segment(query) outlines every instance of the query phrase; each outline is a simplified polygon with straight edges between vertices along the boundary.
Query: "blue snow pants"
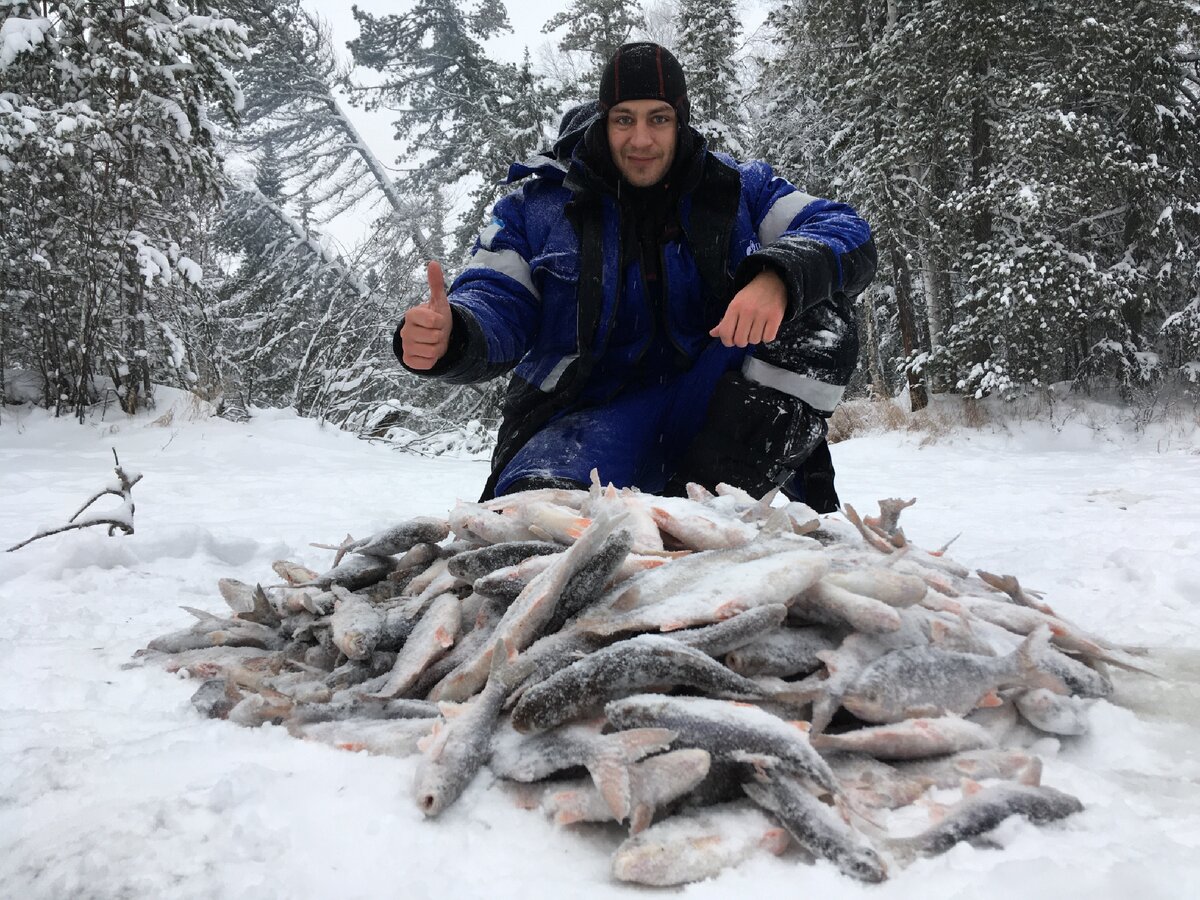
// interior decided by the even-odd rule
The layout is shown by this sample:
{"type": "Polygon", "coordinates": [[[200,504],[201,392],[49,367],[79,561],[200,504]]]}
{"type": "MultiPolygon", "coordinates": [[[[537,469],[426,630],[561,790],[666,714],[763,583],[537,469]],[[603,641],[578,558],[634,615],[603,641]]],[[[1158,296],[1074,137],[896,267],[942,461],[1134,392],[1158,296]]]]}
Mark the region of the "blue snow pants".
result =
{"type": "Polygon", "coordinates": [[[667,377],[663,382],[624,391],[607,405],[566,413],[535,434],[512,458],[497,481],[496,495],[504,495],[515,482],[532,477],[559,477],[588,485],[591,469],[597,469],[601,483],[622,487],[635,486],[647,493],[662,493],[678,462],[704,423],[707,408],[722,374],[740,367],[750,348],[726,347],[714,339],[688,371],[667,377]]]}

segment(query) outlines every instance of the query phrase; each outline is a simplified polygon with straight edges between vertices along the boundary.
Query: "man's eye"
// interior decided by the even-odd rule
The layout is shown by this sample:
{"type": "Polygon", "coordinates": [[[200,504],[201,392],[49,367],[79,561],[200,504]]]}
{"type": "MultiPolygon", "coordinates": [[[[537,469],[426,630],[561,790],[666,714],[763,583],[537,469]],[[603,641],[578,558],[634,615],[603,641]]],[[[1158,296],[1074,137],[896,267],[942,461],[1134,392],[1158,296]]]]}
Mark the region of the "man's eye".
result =
{"type": "Polygon", "coordinates": [[[659,115],[654,117],[655,124],[662,125],[671,123],[671,118],[665,114],[663,115],[659,115]]]}

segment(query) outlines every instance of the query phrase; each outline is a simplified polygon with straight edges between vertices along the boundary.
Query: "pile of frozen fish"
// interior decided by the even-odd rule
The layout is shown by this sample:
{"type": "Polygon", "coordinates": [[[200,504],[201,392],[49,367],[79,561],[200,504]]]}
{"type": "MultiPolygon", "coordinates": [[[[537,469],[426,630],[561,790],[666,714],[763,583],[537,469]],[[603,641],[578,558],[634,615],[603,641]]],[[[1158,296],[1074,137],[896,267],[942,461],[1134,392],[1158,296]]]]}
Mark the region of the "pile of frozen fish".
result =
{"type": "Polygon", "coordinates": [[[1087,728],[1087,704],[1113,691],[1106,665],[1138,669],[1137,648],[1122,648],[1070,624],[1012,578],[972,573],[940,552],[910,544],[898,524],[902,501],[881,501],[880,516],[818,515],[806,506],[721,486],[716,495],[693,485],[687,498],[665,498],[593,484],[592,491],[539,490],[456,507],[447,519],[417,518],[337,548],[333,568],[321,574],[290,562],[275,563],[281,584],[219,583],[233,614],[223,617],[192,609],[193,627],[153,640],[140,657],[204,680],[192,701],[202,713],[248,726],[279,724],[300,738],[381,754],[421,754],[412,794],[425,816],[436,816],[452,804],[484,766],[561,824],[609,821],[630,831],[612,859],[615,878],[661,886],[701,879],[757,853],[797,848],[863,881],[881,881],[892,866],[981,837],[1012,814],[1043,824],[1081,810],[1078,799],[1041,784],[1041,761],[1024,750],[1034,734],[1077,735],[1087,728]],[[962,789],[962,801],[903,837],[888,821],[894,810],[926,804],[932,789],[962,789]]]}

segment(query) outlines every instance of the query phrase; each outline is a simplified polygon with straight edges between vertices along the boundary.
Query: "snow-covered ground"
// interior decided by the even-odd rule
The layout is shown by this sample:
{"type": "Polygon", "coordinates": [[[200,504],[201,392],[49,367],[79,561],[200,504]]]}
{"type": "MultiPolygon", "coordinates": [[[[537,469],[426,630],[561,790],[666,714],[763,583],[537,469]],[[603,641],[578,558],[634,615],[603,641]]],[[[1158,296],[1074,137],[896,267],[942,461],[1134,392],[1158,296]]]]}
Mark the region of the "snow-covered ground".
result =
{"type": "MultiPolygon", "coordinates": [[[[283,413],[263,413],[247,425],[190,417],[182,404],[170,422],[114,417],[88,426],[5,408],[0,426],[0,548],[65,519],[111,478],[113,446],[126,466],[146,475],[134,490],[137,534],[109,538],[99,529],[66,533],[0,556],[0,897],[489,897],[618,897],[646,893],[611,881],[608,857],[621,837],[617,828],[557,829],[538,813],[519,809],[485,772],[454,807],[434,822],[423,819],[408,794],[415,761],[349,753],[291,739],[281,727],[250,730],[200,718],[187,701],[197,685],[155,669],[121,668],[152,637],[188,624],[180,603],[221,612],[216,579],[272,580],[271,561],[288,557],[322,569],[331,555],[308,544],[359,536],[412,515],[445,513],[457,498],[474,499],[486,473],[486,462],[408,457],[283,413]]],[[[896,872],[884,886],[862,887],[828,865],[765,856],[682,892],[689,897],[794,896],[905,898],[1181,898],[1200,895],[1200,454],[1176,437],[1167,451],[1153,438],[1027,425],[1004,432],[966,432],[924,448],[912,434],[861,437],[834,448],[842,497],[865,513],[887,495],[920,498],[901,520],[910,539],[933,549],[961,532],[950,554],[968,565],[1016,575],[1074,621],[1107,637],[1155,648],[1149,659],[1164,679],[1119,674],[1116,700],[1092,706],[1090,736],[1037,744],[1046,761],[1044,782],[1080,796],[1086,811],[1058,825],[1038,829],[1015,819],[998,829],[1003,851],[966,846],[896,872]]]]}

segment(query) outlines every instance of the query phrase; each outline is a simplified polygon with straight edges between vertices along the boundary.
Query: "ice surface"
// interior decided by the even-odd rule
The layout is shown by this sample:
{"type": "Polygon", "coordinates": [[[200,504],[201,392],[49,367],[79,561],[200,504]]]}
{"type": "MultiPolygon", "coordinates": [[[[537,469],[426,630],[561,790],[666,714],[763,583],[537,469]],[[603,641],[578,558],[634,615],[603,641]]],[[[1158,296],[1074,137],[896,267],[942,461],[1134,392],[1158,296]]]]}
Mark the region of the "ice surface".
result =
{"type": "MultiPolygon", "coordinates": [[[[487,475],[487,462],[407,457],[282,412],[261,412],[244,425],[178,414],[168,423],[166,393],[152,417],[128,419],[118,413],[82,426],[34,410],[6,408],[0,429],[0,545],[9,546],[66,517],[111,477],[114,445],[124,467],[146,473],[134,490],[136,535],[109,537],[98,529],[53,536],[0,560],[0,895],[27,897],[489,897],[628,897],[647,894],[611,880],[611,854],[626,835],[618,828],[557,829],[540,813],[518,809],[485,772],[438,822],[425,822],[410,798],[415,759],[373,757],[292,738],[281,728],[246,729],[200,718],[188,701],[198,684],[148,667],[120,668],[149,639],[187,625],[180,603],[224,615],[217,579],[274,580],[269,564],[284,557],[324,571],[333,556],[308,542],[338,543],[348,531],[359,538],[415,515],[445,516],[457,498],[474,498],[487,475]]],[[[967,431],[922,449],[911,435],[870,436],[834,446],[841,495],[867,515],[881,496],[918,497],[900,521],[910,539],[932,548],[963,532],[950,553],[962,563],[1018,578],[1080,627],[1124,643],[1149,645],[1162,681],[1114,671],[1115,693],[1089,709],[1090,735],[1061,738],[1045,765],[1044,782],[1081,797],[1086,811],[1050,828],[1011,821],[998,831],[1002,852],[960,845],[942,857],[918,861],[881,886],[858,886],[829,865],[805,866],[792,850],[777,858],[766,853],[685,891],[688,900],[756,895],[916,898],[1175,898],[1200,895],[1200,456],[1176,437],[1169,443],[1072,427],[1026,426],[1001,435],[967,431]]]]}

